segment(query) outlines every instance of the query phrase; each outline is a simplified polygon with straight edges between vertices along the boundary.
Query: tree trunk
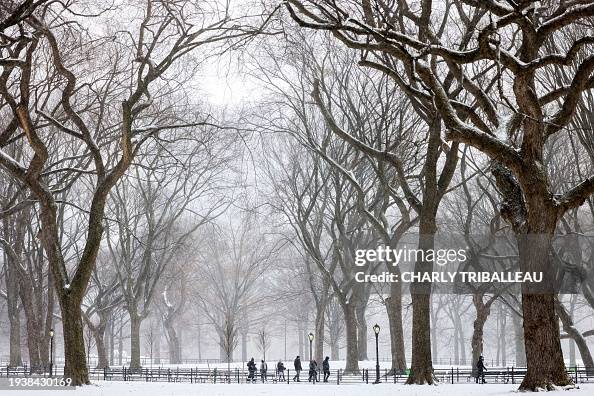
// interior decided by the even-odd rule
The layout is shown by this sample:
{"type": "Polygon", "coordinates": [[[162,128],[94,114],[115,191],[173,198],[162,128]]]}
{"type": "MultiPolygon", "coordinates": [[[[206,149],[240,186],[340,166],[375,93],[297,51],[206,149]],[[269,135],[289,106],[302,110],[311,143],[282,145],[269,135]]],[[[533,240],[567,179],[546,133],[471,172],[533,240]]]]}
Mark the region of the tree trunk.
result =
{"type": "Polygon", "coordinates": [[[182,363],[182,357],[183,359],[182,351],[183,339],[182,341],[183,333],[183,329],[180,328],[179,333],[178,331],[177,346],[177,357],[180,364],[182,363]]]}
{"type": "Polygon", "coordinates": [[[514,314],[512,318],[514,329],[514,338],[515,360],[515,367],[526,367],[526,360],[525,347],[523,333],[522,323],[521,319],[518,315],[514,314]]]}
{"type": "Polygon", "coordinates": [[[38,373],[43,371],[39,346],[39,343],[45,338],[40,334],[41,324],[38,322],[33,303],[32,286],[30,283],[25,281],[24,276],[21,276],[21,285],[19,289],[20,294],[23,305],[26,321],[27,343],[29,355],[29,362],[31,370],[38,373]]]}
{"type": "Polygon", "coordinates": [[[358,337],[359,360],[362,361],[369,360],[368,355],[368,328],[365,316],[367,305],[367,301],[358,301],[355,311],[357,319],[358,337]]]}
{"type": "MultiPolygon", "coordinates": [[[[10,329],[9,338],[10,340],[9,365],[14,367],[22,365],[21,344],[21,334],[20,307],[19,303],[20,285],[18,268],[14,266],[19,264],[12,262],[13,258],[7,253],[6,249],[3,249],[3,263],[5,263],[5,281],[6,291],[7,311],[10,329]]],[[[16,227],[10,222],[8,217],[4,217],[2,224],[3,234],[0,236],[7,240],[11,240],[10,235],[14,232],[16,227]]]]}
{"type": "Polygon", "coordinates": [[[541,288],[537,292],[532,285],[522,283],[522,304],[524,336],[527,364],[527,373],[519,389],[535,391],[539,389],[553,390],[555,385],[564,386],[572,383],[566,371],[561,348],[559,325],[555,311],[554,276],[550,260],[551,240],[555,221],[544,207],[539,209],[538,214],[540,223],[550,221],[549,227],[529,227],[529,229],[543,231],[518,239],[520,263],[520,270],[524,272],[543,272],[543,280],[541,288]],[[543,286],[548,288],[543,290],[543,286]]]}
{"type": "MultiPolygon", "coordinates": [[[[583,363],[585,367],[594,367],[594,361],[588,347],[587,341],[579,331],[579,330],[575,328],[572,318],[560,301],[556,300],[556,310],[563,325],[563,329],[570,336],[570,342],[574,342],[580,352],[583,363]]],[[[574,349],[574,353],[573,362],[575,366],[575,346],[574,349]]]]}
{"type": "Polygon", "coordinates": [[[122,317],[120,315],[120,320],[118,334],[118,365],[122,367],[123,359],[123,325],[122,321],[123,321],[122,317]]]}
{"type": "Polygon", "coordinates": [[[167,333],[167,338],[169,353],[169,364],[177,364],[181,363],[180,356],[179,357],[180,345],[179,340],[175,329],[170,322],[164,322],[167,333]]]}
{"type": "Polygon", "coordinates": [[[247,341],[247,332],[242,332],[241,335],[241,344],[242,356],[242,360],[243,362],[247,362],[248,361],[247,346],[248,342],[247,341]]]}
{"type": "Polygon", "coordinates": [[[459,342],[458,343],[459,335],[459,328],[456,322],[454,320],[453,325],[454,323],[454,328],[453,341],[452,345],[454,349],[453,353],[454,355],[454,363],[456,366],[460,365],[460,361],[459,342]]]}
{"type": "Polygon", "coordinates": [[[330,345],[331,353],[331,360],[335,361],[340,360],[340,353],[338,341],[338,337],[335,337],[331,336],[331,341],[330,345]]]}
{"type": "Polygon", "coordinates": [[[161,364],[161,340],[162,334],[161,336],[161,331],[158,331],[155,338],[154,353],[155,358],[154,361],[155,364],[161,364]]]}
{"type": "Polygon", "coordinates": [[[140,355],[141,351],[140,346],[140,335],[141,319],[138,315],[130,314],[130,338],[131,344],[130,369],[137,369],[141,367],[140,355]]]}
{"type": "MultiPolygon", "coordinates": [[[[567,341],[569,341],[569,352],[570,366],[575,367],[576,365],[576,345],[575,341],[571,338],[567,341]]],[[[575,307],[576,299],[576,295],[571,296],[570,304],[570,308],[569,315],[570,319],[574,319],[573,318],[575,307]]],[[[565,327],[565,323],[562,322],[564,327],[565,327]]]]}
{"type": "Polygon", "coordinates": [[[114,354],[115,356],[114,350],[115,352],[115,319],[113,315],[112,315],[109,322],[108,327],[109,350],[109,362],[110,366],[115,364],[114,354]]]}
{"type": "MultiPolygon", "coordinates": [[[[7,290],[7,309],[10,328],[10,347],[9,365],[13,367],[20,366],[22,365],[21,347],[21,329],[19,300],[19,286],[16,272],[11,267],[8,263],[5,277],[7,290]]],[[[4,258],[4,262],[7,263],[7,256],[5,253],[4,258]]]]}
{"type": "Polygon", "coordinates": [[[22,366],[21,348],[20,319],[19,310],[18,307],[15,311],[9,312],[10,333],[9,337],[10,339],[9,366],[14,367],[18,366],[22,366]]]}
{"type": "Polygon", "coordinates": [[[391,373],[403,373],[406,368],[404,341],[402,318],[402,297],[401,282],[392,282],[390,286],[390,296],[385,301],[389,324],[391,347],[391,373]]]}
{"type": "Polygon", "coordinates": [[[307,345],[305,349],[306,349],[307,361],[310,361],[312,358],[310,351],[311,350],[310,346],[310,342],[308,338],[308,334],[306,330],[304,330],[303,334],[303,338],[306,342],[307,345]]]}
{"type": "Polygon", "coordinates": [[[528,369],[525,377],[520,387],[521,390],[532,390],[543,389],[552,390],[555,385],[565,386],[572,383],[566,372],[559,337],[559,328],[554,307],[554,296],[550,294],[524,294],[522,301],[524,320],[524,332],[526,356],[528,369]]]}
{"type": "Polygon", "coordinates": [[[109,364],[107,350],[105,343],[105,333],[106,327],[101,325],[95,327],[88,326],[92,332],[93,336],[95,340],[97,352],[98,357],[97,368],[101,368],[109,367],[109,364]]]}
{"type": "Polygon", "coordinates": [[[316,314],[315,327],[314,350],[314,358],[320,365],[324,358],[324,352],[323,348],[324,344],[325,328],[325,320],[326,302],[323,297],[318,305],[318,308],[316,314]]]}
{"type": "Polygon", "coordinates": [[[98,357],[97,368],[105,368],[109,366],[106,349],[105,347],[104,336],[98,332],[93,334],[95,338],[98,357]]]}
{"type": "Polygon", "coordinates": [[[461,321],[461,317],[457,317],[458,329],[458,334],[459,338],[458,339],[460,350],[461,364],[466,364],[466,342],[465,337],[464,328],[461,321]]]}
{"type": "Polygon", "coordinates": [[[501,319],[500,337],[501,355],[501,362],[503,367],[506,367],[507,363],[507,344],[506,340],[507,328],[507,312],[505,306],[501,305],[500,307],[501,319]]]}
{"type": "Polygon", "coordinates": [[[351,303],[343,304],[342,305],[344,316],[346,332],[346,358],[345,373],[359,373],[358,360],[359,355],[358,348],[358,338],[357,340],[358,331],[357,320],[355,312],[355,308],[351,303]]]}
{"type": "Polygon", "coordinates": [[[483,301],[483,293],[478,293],[473,295],[473,302],[476,313],[476,317],[473,324],[473,332],[471,344],[472,350],[472,372],[473,376],[476,376],[476,368],[479,357],[483,354],[484,326],[490,313],[490,309],[483,301]]]}
{"type": "MultiPolygon", "coordinates": [[[[537,273],[542,275],[541,282],[535,284],[521,283],[523,325],[527,367],[527,372],[519,389],[523,391],[552,390],[556,385],[563,386],[573,383],[566,372],[561,347],[558,318],[555,313],[555,269],[551,261],[552,238],[556,229],[558,218],[562,212],[550,191],[546,173],[542,170],[542,149],[534,145],[527,154],[533,163],[530,174],[524,174],[521,186],[508,170],[494,163],[493,172],[504,201],[502,205],[501,214],[506,221],[510,223],[516,235],[519,257],[520,271],[526,273],[537,273]]],[[[527,122],[523,132],[538,137],[540,124],[527,122]]],[[[530,89],[526,80],[515,79],[514,88],[530,89]]]]}
{"type": "Polygon", "coordinates": [[[299,355],[300,357],[304,357],[304,348],[303,335],[304,333],[302,323],[301,321],[298,321],[297,325],[298,341],[298,347],[299,355]]]}
{"type": "Polygon", "coordinates": [[[430,306],[431,330],[431,338],[433,341],[431,344],[432,356],[432,360],[439,362],[438,350],[438,346],[437,339],[438,341],[437,333],[437,329],[438,313],[435,309],[433,303],[433,299],[430,306]]]}
{"type": "Polygon", "coordinates": [[[44,338],[39,344],[40,352],[42,363],[45,367],[49,367],[50,352],[49,349],[49,332],[53,327],[54,301],[54,290],[53,277],[51,271],[48,271],[48,277],[47,275],[48,282],[47,301],[47,305],[45,313],[45,326],[43,330],[44,338]]]}
{"type": "Polygon", "coordinates": [[[428,325],[430,318],[429,310],[430,294],[415,294],[411,296],[412,298],[413,315],[412,334],[412,356],[411,371],[406,384],[434,384],[431,353],[431,344],[430,329],[428,325]]]}
{"type": "MultiPolygon", "coordinates": [[[[411,371],[406,384],[434,384],[431,350],[430,312],[431,296],[431,283],[413,283],[411,286],[411,294],[413,313],[412,336],[412,358],[411,371]]],[[[434,248],[435,232],[435,216],[420,220],[418,249],[425,251],[434,248]]],[[[419,260],[415,263],[414,271],[416,274],[430,272],[432,271],[432,263],[419,260]]]]}
{"type": "MultiPolygon", "coordinates": [[[[201,338],[202,340],[201,333],[201,327],[200,323],[198,323],[197,330],[197,340],[198,356],[198,360],[201,361],[202,359],[201,338]]],[[[244,354],[243,345],[242,348],[242,361],[246,362],[247,354],[247,348],[245,351],[245,357],[244,354]]]]}
{"type": "Polygon", "coordinates": [[[233,354],[234,350],[229,351],[229,356],[228,356],[224,346],[229,343],[227,342],[226,342],[224,333],[221,331],[219,334],[219,360],[222,362],[229,362],[233,361],[233,354]]]}
{"type": "Polygon", "coordinates": [[[59,300],[62,316],[63,337],[65,362],[64,371],[64,377],[73,379],[71,385],[76,386],[89,384],[88,371],[85,348],[83,328],[83,321],[80,309],[80,301],[67,293],[64,293],[59,300]]]}
{"type": "Polygon", "coordinates": [[[574,342],[572,338],[568,339],[569,345],[569,361],[570,359],[569,366],[572,367],[576,367],[576,350],[575,346],[576,346],[575,340],[574,342]]]}

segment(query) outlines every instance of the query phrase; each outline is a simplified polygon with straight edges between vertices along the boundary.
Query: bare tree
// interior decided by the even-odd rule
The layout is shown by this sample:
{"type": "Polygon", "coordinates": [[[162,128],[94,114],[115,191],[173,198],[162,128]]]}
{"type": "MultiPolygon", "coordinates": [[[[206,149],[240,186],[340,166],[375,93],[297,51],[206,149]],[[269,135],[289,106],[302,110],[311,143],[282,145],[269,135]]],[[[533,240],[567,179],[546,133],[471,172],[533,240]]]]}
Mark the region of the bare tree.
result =
{"type": "MultiPolygon", "coordinates": [[[[1,96],[11,120],[0,138],[0,165],[32,193],[32,200],[40,204],[41,238],[52,274],[63,320],[65,356],[65,374],[76,385],[87,384],[88,380],[80,307],[93,269],[103,233],[103,218],[109,193],[131,165],[144,143],[165,131],[197,123],[193,120],[162,124],[162,118],[151,117],[167,96],[168,87],[164,78],[189,53],[210,44],[221,50],[241,43],[260,31],[259,27],[246,26],[247,21],[227,8],[214,7],[207,12],[197,6],[191,10],[181,1],[148,0],[141,12],[143,16],[132,21],[127,20],[128,32],[116,33],[123,41],[109,37],[96,39],[77,23],[69,23],[66,17],[85,14],[74,4],[59,2],[27,1],[8,11],[2,22],[7,33],[3,37],[9,57],[2,60],[1,96]],[[92,193],[84,211],[87,215],[85,246],[77,263],[66,263],[61,247],[57,212],[59,208],[53,183],[45,175],[46,171],[63,178],[61,185],[68,187],[83,175],[93,186],[92,193]],[[39,132],[49,129],[69,140],[78,151],[74,158],[49,150],[48,140],[39,132]],[[49,76],[58,82],[49,96],[46,91],[40,102],[31,94],[33,85],[49,76]],[[12,157],[3,147],[25,141],[32,155],[24,160],[12,157]],[[94,75],[89,82],[80,70],[86,70],[85,62],[92,68],[94,75]],[[95,58],[110,58],[109,67],[99,68],[95,58]],[[93,51],[101,51],[101,56],[87,56],[93,51]],[[26,30],[18,26],[19,21],[26,21],[26,30]],[[85,116],[93,111],[94,117],[85,116]]],[[[99,14],[111,12],[113,18],[131,13],[106,8],[97,10],[99,14]]],[[[264,18],[254,17],[256,24],[265,22],[264,18]]]]}
{"type": "MultiPolygon", "coordinates": [[[[594,5],[582,2],[549,1],[546,7],[537,7],[537,2],[469,1],[454,1],[444,9],[434,9],[432,1],[423,1],[414,12],[407,2],[400,2],[398,8],[382,7],[380,2],[367,1],[338,4],[324,1],[306,2],[291,0],[286,3],[291,15],[301,26],[329,31],[345,45],[362,51],[361,64],[383,71],[419,99],[431,98],[447,129],[446,138],[455,142],[471,145],[489,156],[495,162],[492,169],[502,196],[502,216],[514,227],[520,247],[520,266],[522,270],[543,269],[546,284],[552,286],[551,239],[560,218],[567,210],[582,205],[594,189],[594,177],[585,177],[576,184],[556,192],[552,190],[543,159],[546,142],[568,125],[584,92],[593,87],[594,58],[587,54],[592,38],[586,29],[576,30],[569,43],[560,36],[594,14],[594,5]],[[559,67],[570,73],[569,84],[543,88],[538,77],[559,67]],[[444,41],[439,35],[452,22],[462,28],[444,41]],[[468,49],[460,51],[460,43],[466,39],[473,39],[468,49]],[[435,25],[436,16],[449,22],[435,25]],[[550,43],[564,43],[563,48],[553,48],[550,43]],[[419,34],[412,34],[406,29],[407,24],[419,34]],[[435,67],[441,61],[445,69],[435,67]],[[565,66],[575,66],[570,72],[565,66]]],[[[522,301],[528,370],[520,388],[534,390],[572,383],[565,371],[555,317],[554,292],[532,293],[524,286],[522,301]]]]}
{"type": "Polygon", "coordinates": [[[147,330],[146,330],[144,339],[145,339],[146,346],[149,352],[150,361],[150,365],[152,366],[154,359],[153,361],[154,350],[158,336],[158,334],[157,336],[158,331],[155,324],[151,320],[150,323],[147,330]]]}
{"type": "Polygon", "coordinates": [[[169,281],[162,294],[162,302],[164,307],[163,311],[163,327],[165,328],[169,351],[169,364],[178,364],[182,362],[181,358],[182,344],[176,327],[179,326],[179,322],[180,318],[183,314],[187,300],[187,290],[186,285],[187,283],[185,271],[187,270],[182,267],[177,269],[180,275],[169,281]],[[177,301],[173,300],[174,295],[177,301]]]}
{"type": "Polygon", "coordinates": [[[193,302],[200,305],[202,311],[214,329],[219,340],[221,360],[233,359],[233,352],[237,344],[240,326],[247,326],[241,321],[246,318],[250,323],[258,323],[266,315],[262,284],[266,273],[272,264],[277,252],[277,242],[266,238],[261,225],[257,224],[253,213],[243,211],[237,214],[237,221],[230,221],[229,225],[218,221],[216,227],[212,225],[202,230],[197,257],[194,263],[196,269],[191,272],[195,275],[192,281],[200,285],[191,296],[193,302]]]}
{"type": "Polygon", "coordinates": [[[272,335],[269,329],[266,328],[266,326],[262,326],[257,332],[256,337],[258,350],[262,353],[262,359],[266,362],[266,352],[269,350],[272,343],[272,335]]]}
{"type": "Polygon", "coordinates": [[[227,363],[228,373],[230,383],[230,364],[233,358],[233,353],[237,346],[239,341],[238,334],[237,323],[235,319],[230,316],[225,318],[223,322],[219,331],[218,342],[220,347],[223,352],[227,363]]]}
{"type": "Polygon", "coordinates": [[[134,174],[126,177],[114,190],[111,212],[119,221],[106,231],[107,241],[112,260],[116,265],[118,284],[123,294],[126,308],[130,314],[131,337],[131,368],[140,368],[140,328],[143,320],[149,315],[152,302],[162,276],[167,269],[183,256],[189,248],[188,244],[195,231],[221,214],[227,206],[226,197],[222,193],[226,185],[221,179],[230,154],[221,151],[230,147],[216,141],[212,129],[208,129],[200,138],[186,134],[177,137],[184,140],[184,145],[172,145],[167,149],[162,144],[153,145],[154,155],[134,169],[134,174]]]}
{"type": "Polygon", "coordinates": [[[82,316],[88,330],[92,333],[97,351],[97,363],[96,367],[103,368],[109,367],[108,351],[106,347],[106,341],[105,336],[110,320],[112,320],[115,312],[121,305],[123,301],[123,297],[118,286],[119,280],[114,269],[110,266],[109,253],[104,250],[99,253],[98,260],[98,266],[94,268],[89,287],[83,303],[82,316]]]}

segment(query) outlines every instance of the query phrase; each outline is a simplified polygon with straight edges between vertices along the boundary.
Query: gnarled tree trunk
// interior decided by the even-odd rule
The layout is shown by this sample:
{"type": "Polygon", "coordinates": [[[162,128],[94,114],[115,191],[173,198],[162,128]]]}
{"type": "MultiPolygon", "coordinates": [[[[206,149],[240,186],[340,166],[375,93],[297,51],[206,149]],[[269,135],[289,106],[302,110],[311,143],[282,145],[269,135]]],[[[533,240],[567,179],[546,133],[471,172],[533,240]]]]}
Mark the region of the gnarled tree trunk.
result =
{"type": "Polygon", "coordinates": [[[104,368],[109,367],[109,363],[107,351],[105,343],[104,330],[102,331],[96,330],[98,331],[93,331],[93,336],[95,339],[98,357],[97,368],[104,368]]]}
{"type": "MultiPolygon", "coordinates": [[[[425,283],[413,283],[411,286],[411,293],[413,312],[412,337],[412,356],[411,371],[406,384],[434,384],[431,349],[430,313],[431,295],[431,284],[425,283]]],[[[423,213],[420,223],[418,249],[425,251],[434,248],[435,234],[435,215],[429,216],[423,213]]],[[[414,269],[414,274],[420,274],[432,271],[432,263],[421,260],[417,260],[414,269]]]]}
{"type": "Polygon", "coordinates": [[[476,313],[476,317],[473,324],[473,332],[471,344],[472,350],[472,372],[473,376],[476,376],[476,368],[479,357],[483,354],[483,343],[484,325],[490,313],[490,304],[486,305],[483,301],[483,293],[477,293],[473,295],[473,302],[476,313]]]}
{"type": "Polygon", "coordinates": [[[406,363],[404,349],[404,340],[402,318],[402,295],[401,284],[398,282],[392,282],[390,286],[390,296],[385,301],[389,324],[391,348],[391,368],[390,373],[403,373],[406,368],[406,363]]]}
{"type": "Polygon", "coordinates": [[[169,364],[177,364],[181,363],[180,353],[180,343],[179,338],[176,331],[171,322],[165,320],[164,325],[167,332],[167,340],[169,352],[169,364]]]}
{"type": "Polygon", "coordinates": [[[561,346],[558,319],[555,312],[554,275],[550,261],[552,233],[555,227],[555,216],[547,212],[546,207],[538,211],[540,219],[548,217],[550,227],[531,227],[534,232],[519,238],[520,269],[524,272],[543,271],[543,284],[537,292],[532,286],[522,283],[522,305],[525,349],[528,369],[520,387],[521,390],[553,389],[556,385],[561,386],[568,385],[572,383],[566,372],[561,346]],[[541,288],[549,286],[550,290],[541,288]]]}
{"type": "MultiPolygon", "coordinates": [[[[12,269],[10,264],[8,264],[6,271],[5,279],[7,291],[7,309],[9,324],[9,355],[9,364],[11,367],[22,366],[21,345],[21,333],[20,310],[18,293],[19,295],[19,288],[18,277],[15,270],[12,269]]],[[[8,258],[6,254],[4,254],[4,262],[8,263],[8,258]]]]}
{"type": "Polygon", "coordinates": [[[64,293],[59,299],[62,315],[62,320],[65,363],[64,370],[64,376],[72,379],[72,383],[78,385],[85,384],[89,384],[88,371],[85,348],[82,316],[80,310],[81,303],[80,296],[74,296],[68,293],[64,293]]]}
{"type": "Polygon", "coordinates": [[[341,304],[343,309],[346,332],[346,358],[345,373],[359,373],[358,360],[359,356],[358,347],[358,331],[357,320],[355,310],[355,306],[350,303],[341,304]]]}

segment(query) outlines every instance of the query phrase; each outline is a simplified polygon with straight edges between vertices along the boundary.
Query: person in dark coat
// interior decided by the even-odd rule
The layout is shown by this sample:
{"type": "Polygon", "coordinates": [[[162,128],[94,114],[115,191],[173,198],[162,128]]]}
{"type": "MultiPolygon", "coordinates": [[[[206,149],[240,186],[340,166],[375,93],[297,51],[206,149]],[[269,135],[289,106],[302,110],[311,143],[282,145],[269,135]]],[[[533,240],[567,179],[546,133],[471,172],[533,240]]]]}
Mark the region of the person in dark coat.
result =
{"type": "Polygon", "coordinates": [[[323,382],[328,382],[328,379],[330,375],[330,371],[329,358],[330,357],[326,356],[323,362],[323,369],[324,377],[323,382]]]}
{"type": "Polygon", "coordinates": [[[247,381],[250,382],[255,382],[255,377],[254,377],[256,369],[256,365],[253,356],[250,361],[247,363],[248,373],[248,377],[247,381]]]}
{"type": "Polygon", "coordinates": [[[317,363],[315,360],[311,360],[309,364],[309,377],[308,381],[311,382],[313,381],[314,383],[317,382],[317,363]]]}
{"type": "Polygon", "coordinates": [[[280,359],[279,362],[277,364],[277,381],[281,381],[282,378],[283,383],[285,380],[285,374],[284,376],[285,367],[282,361],[280,359]]]}
{"type": "Polygon", "coordinates": [[[293,379],[293,381],[301,382],[300,381],[300,372],[302,371],[302,367],[300,357],[298,355],[294,361],[294,368],[296,373],[293,379]]]}
{"type": "Polygon", "coordinates": [[[476,366],[477,372],[476,381],[474,382],[479,383],[479,378],[481,378],[481,383],[486,383],[485,378],[485,374],[483,373],[487,370],[484,364],[484,360],[483,356],[480,356],[476,366]]]}
{"type": "Polygon", "coordinates": [[[264,383],[267,379],[267,363],[263,360],[261,360],[260,371],[260,375],[262,383],[264,383]]]}

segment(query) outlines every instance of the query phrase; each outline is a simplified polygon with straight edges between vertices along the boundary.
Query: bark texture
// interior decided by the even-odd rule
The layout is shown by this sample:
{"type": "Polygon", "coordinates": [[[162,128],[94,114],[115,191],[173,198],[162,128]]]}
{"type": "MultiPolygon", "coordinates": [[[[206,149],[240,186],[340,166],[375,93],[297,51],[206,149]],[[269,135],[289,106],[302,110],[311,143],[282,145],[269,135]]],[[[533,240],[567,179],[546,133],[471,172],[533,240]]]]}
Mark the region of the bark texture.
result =
{"type": "Polygon", "coordinates": [[[132,369],[139,369],[141,366],[140,355],[141,351],[140,346],[140,328],[142,319],[139,316],[130,314],[130,344],[131,348],[130,367],[132,369]]]}
{"type": "Polygon", "coordinates": [[[476,366],[479,358],[483,352],[484,326],[490,313],[490,304],[486,305],[483,301],[483,294],[473,294],[473,302],[476,312],[476,317],[473,324],[473,334],[471,343],[472,349],[472,369],[473,375],[476,375],[476,366]]]}
{"type": "Polygon", "coordinates": [[[402,322],[402,295],[401,284],[398,282],[393,282],[390,287],[390,296],[386,300],[386,308],[388,316],[389,324],[391,348],[391,373],[403,373],[406,368],[406,364],[403,329],[402,322]]]}
{"type": "Polygon", "coordinates": [[[359,357],[358,346],[358,331],[357,320],[355,310],[355,306],[350,303],[343,304],[343,306],[346,334],[346,363],[344,373],[359,373],[358,359],[359,357]]]}
{"type": "MultiPolygon", "coordinates": [[[[434,380],[432,363],[431,346],[430,314],[431,294],[431,283],[413,283],[411,286],[411,295],[413,311],[412,336],[412,350],[415,352],[412,354],[411,371],[406,384],[433,384],[434,380]]],[[[420,221],[418,249],[425,251],[434,248],[435,242],[435,212],[432,212],[432,216],[426,213],[420,221]]],[[[419,260],[415,263],[414,273],[427,273],[432,271],[433,264],[430,262],[419,260]]]]}

